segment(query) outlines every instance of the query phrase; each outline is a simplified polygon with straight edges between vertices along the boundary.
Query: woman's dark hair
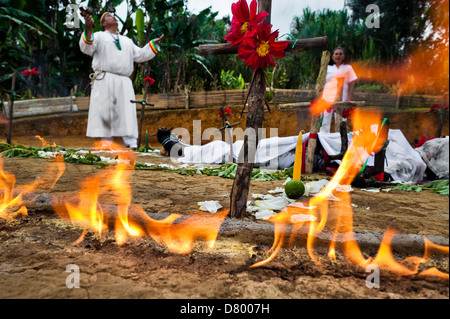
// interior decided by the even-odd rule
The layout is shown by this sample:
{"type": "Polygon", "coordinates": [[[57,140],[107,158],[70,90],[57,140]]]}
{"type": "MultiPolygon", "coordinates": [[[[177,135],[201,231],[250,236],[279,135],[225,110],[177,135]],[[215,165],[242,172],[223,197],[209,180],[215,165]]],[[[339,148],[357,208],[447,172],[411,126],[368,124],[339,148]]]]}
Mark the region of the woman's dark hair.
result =
{"type": "MultiPolygon", "coordinates": [[[[345,57],[343,61],[343,64],[347,64],[349,63],[349,59],[347,55],[346,50],[342,47],[336,47],[333,51],[331,55],[332,56],[333,56],[336,50],[342,50],[344,54],[345,57]]],[[[329,64],[330,65],[334,65],[335,63],[331,57],[329,64]]]]}

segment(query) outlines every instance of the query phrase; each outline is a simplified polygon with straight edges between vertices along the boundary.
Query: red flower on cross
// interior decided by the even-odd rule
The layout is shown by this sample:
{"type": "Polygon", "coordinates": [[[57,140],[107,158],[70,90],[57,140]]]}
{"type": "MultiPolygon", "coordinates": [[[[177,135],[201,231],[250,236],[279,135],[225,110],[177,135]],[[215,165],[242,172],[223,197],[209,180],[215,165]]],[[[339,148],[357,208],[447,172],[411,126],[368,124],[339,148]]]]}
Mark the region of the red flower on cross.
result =
{"type": "Polygon", "coordinates": [[[435,110],[439,111],[441,110],[441,106],[439,104],[436,104],[432,105],[429,111],[430,112],[434,112],[435,110]]]}
{"type": "Polygon", "coordinates": [[[224,112],[222,112],[222,109],[219,109],[219,116],[220,118],[224,118],[225,114],[226,116],[230,116],[231,115],[231,111],[229,107],[226,107],[224,110],[224,112]]]}
{"type": "Polygon", "coordinates": [[[238,2],[232,4],[232,12],[233,16],[230,30],[228,31],[228,35],[223,38],[234,46],[240,44],[243,40],[247,32],[251,32],[257,28],[258,24],[266,18],[268,14],[267,12],[263,12],[257,13],[257,0],[252,0],[249,7],[246,0],[239,0],[238,2]]]}
{"type": "Polygon", "coordinates": [[[255,71],[260,67],[266,69],[270,66],[276,66],[274,58],[279,59],[286,56],[285,50],[288,44],[288,41],[275,41],[279,34],[278,30],[274,32],[271,32],[271,25],[265,20],[252,32],[246,34],[243,41],[238,50],[238,56],[241,60],[245,61],[245,65],[252,66],[252,70],[255,71]]]}
{"type": "Polygon", "coordinates": [[[424,145],[427,141],[435,139],[435,137],[430,137],[432,138],[428,139],[424,136],[422,135],[420,139],[415,143],[415,148],[418,148],[424,145]]]}
{"type": "Polygon", "coordinates": [[[35,68],[27,70],[21,72],[23,76],[39,75],[41,73],[35,70],[37,69],[35,68]]]}
{"type": "Polygon", "coordinates": [[[438,104],[434,104],[434,106],[433,104],[429,110],[429,112],[433,113],[437,112],[438,113],[444,113],[444,112],[449,110],[449,107],[447,106],[441,106],[438,104]]]}
{"type": "Polygon", "coordinates": [[[352,115],[355,109],[356,108],[347,108],[349,109],[344,109],[342,113],[342,117],[345,118],[350,118],[352,115]]]}
{"type": "Polygon", "coordinates": [[[156,81],[152,78],[148,77],[147,76],[144,80],[144,83],[149,85],[149,86],[153,85],[156,81]]]}

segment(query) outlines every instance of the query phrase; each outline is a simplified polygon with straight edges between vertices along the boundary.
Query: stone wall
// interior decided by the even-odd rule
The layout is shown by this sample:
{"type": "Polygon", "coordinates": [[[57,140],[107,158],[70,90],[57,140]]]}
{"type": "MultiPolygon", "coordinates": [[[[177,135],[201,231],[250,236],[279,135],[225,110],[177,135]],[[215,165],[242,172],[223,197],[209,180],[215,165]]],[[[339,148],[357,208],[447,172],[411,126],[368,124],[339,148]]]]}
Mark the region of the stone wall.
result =
{"type": "MultiPolygon", "coordinates": [[[[79,112],[15,119],[13,123],[13,136],[32,136],[37,135],[58,137],[56,136],[79,135],[84,136],[86,132],[88,111],[79,112]]],[[[156,132],[158,128],[163,127],[183,128],[187,129],[192,137],[193,133],[194,120],[201,121],[201,128],[202,134],[206,128],[222,128],[222,121],[218,116],[218,107],[211,108],[167,110],[147,110],[143,126],[143,135],[147,129],[150,135],[156,132]]],[[[438,114],[429,113],[425,110],[399,110],[385,109],[382,115],[390,120],[392,129],[400,129],[410,143],[424,135],[429,131],[430,136],[435,136],[438,125],[438,114]]],[[[270,128],[277,128],[280,137],[297,135],[302,130],[309,133],[311,120],[308,107],[278,110],[280,109],[272,107],[272,113],[266,113],[263,125],[267,132],[267,137],[270,137],[270,128]]],[[[230,106],[232,113],[229,119],[231,124],[241,122],[240,127],[245,130],[245,116],[240,120],[241,106],[230,106]]],[[[449,120],[447,112],[445,122],[441,135],[449,135],[449,120]]],[[[7,127],[6,122],[0,125],[0,136],[6,137],[7,127]]],[[[159,145],[153,136],[150,140],[152,145],[159,145]]],[[[208,139],[201,142],[207,143],[208,139]]]]}

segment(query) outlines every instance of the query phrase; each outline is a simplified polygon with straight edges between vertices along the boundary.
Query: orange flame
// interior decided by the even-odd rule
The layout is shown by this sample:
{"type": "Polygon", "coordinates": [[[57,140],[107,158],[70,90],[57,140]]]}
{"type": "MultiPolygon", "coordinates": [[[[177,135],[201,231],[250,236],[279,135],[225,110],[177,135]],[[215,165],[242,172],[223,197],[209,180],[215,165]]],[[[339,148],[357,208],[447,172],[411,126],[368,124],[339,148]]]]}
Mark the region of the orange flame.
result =
{"type": "Polygon", "coordinates": [[[370,65],[364,61],[352,63],[355,72],[360,79],[370,80],[398,85],[396,93],[400,95],[413,93],[418,90],[424,90],[436,93],[448,92],[449,88],[449,54],[448,31],[448,0],[444,6],[436,8],[432,11],[432,16],[441,15],[435,20],[446,20],[442,26],[441,30],[440,39],[433,42],[423,44],[413,51],[403,62],[395,64],[384,63],[382,64],[370,65]]]}
{"type": "Polygon", "coordinates": [[[25,205],[24,207],[23,195],[32,192],[37,189],[46,189],[44,188],[52,189],[65,170],[64,160],[60,157],[56,157],[55,162],[50,162],[45,171],[44,177],[40,177],[28,185],[16,187],[15,186],[16,179],[14,174],[7,172],[3,170],[3,162],[0,157],[0,218],[9,220],[19,215],[25,216],[29,213],[25,205]],[[15,191],[20,193],[18,195],[14,195],[15,191]]]}
{"type": "MultiPolygon", "coordinates": [[[[384,127],[379,113],[369,113],[357,109],[352,117],[354,130],[353,138],[339,168],[329,183],[315,196],[309,202],[309,206],[305,206],[301,203],[288,206],[281,212],[270,219],[275,228],[274,243],[270,251],[271,255],[266,259],[253,265],[252,267],[262,266],[273,260],[284,245],[291,243],[301,227],[309,227],[306,245],[308,253],[313,261],[320,263],[316,257],[314,248],[317,237],[324,232],[325,226],[329,229],[333,229],[328,254],[329,259],[336,259],[336,245],[342,246],[344,255],[348,260],[364,269],[370,264],[377,265],[381,269],[400,276],[417,274],[419,265],[427,260],[432,252],[437,251],[448,254],[448,247],[442,247],[425,240],[426,252],[423,258],[412,258],[408,260],[416,265],[416,269],[410,269],[403,263],[396,262],[391,250],[392,239],[397,232],[392,229],[388,229],[380,245],[378,253],[375,258],[365,258],[355,238],[353,230],[353,215],[350,196],[348,192],[336,192],[337,185],[349,185],[360,171],[364,163],[369,156],[379,151],[386,141],[388,130],[384,127]],[[338,202],[334,205],[336,209],[330,210],[329,201],[330,197],[338,198],[338,202]],[[299,223],[295,222],[299,213],[302,217],[299,223]]],[[[431,275],[449,279],[447,274],[441,273],[436,269],[423,271],[420,275],[431,275]]]]}
{"type": "Polygon", "coordinates": [[[36,135],[35,138],[37,138],[41,141],[42,145],[42,147],[53,146],[51,147],[55,147],[57,146],[54,142],[53,145],[50,145],[45,139],[38,135],[36,135]]]}
{"type": "Polygon", "coordinates": [[[444,52],[420,49],[416,51],[404,62],[396,65],[382,66],[380,65],[370,66],[363,62],[358,62],[352,63],[353,68],[360,79],[370,80],[380,82],[385,82],[399,86],[396,89],[398,95],[412,94],[419,89],[425,88],[435,92],[448,91],[448,66],[449,68],[448,51],[444,52]]]}
{"type": "Polygon", "coordinates": [[[23,204],[22,197],[22,193],[14,197],[15,176],[14,175],[3,170],[3,162],[0,157],[0,218],[4,219],[9,220],[19,215],[27,215],[27,208],[21,205],[23,204]]]}
{"type": "MultiPolygon", "coordinates": [[[[412,94],[418,91],[435,94],[445,93],[449,91],[449,0],[435,2],[429,9],[431,26],[433,26],[433,33],[422,35],[429,38],[417,46],[414,51],[400,62],[394,63],[383,61],[379,62],[363,61],[352,62],[351,65],[359,79],[391,84],[392,93],[399,95],[412,94]]],[[[311,114],[318,115],[333,105],[333,101],[327,101],[321,98],[311,105],[311,114]]],[[[334,96],[336,92],[341,92],[342,86],[336,82],[331,81],[327,83],[321,96],[326,97],[334,96]]]]}
{"type": "Polygon", "coordinates": [[[417,48],[403,62],[392,65],[385,63],[382,65],[368,66],[366,62],[351,63],[355,71],[359,78],[373,80],[398,85],[396,94],[400,95],[412,93],[418,90],[435,93],[444,93],[449,91],[449,0],[435,1],[427,10],[430,19],[427,22],[433,31],[422,35],[424,41],[418,44],[417,48]]]}
{"type": "Polygon", "coordinates": [[[318,115],[325,111],[327,109],[331,107],[334,103],[329,102],[322,98],[320,98],[312,103],[310,106],[310,110],[313,115],[318,115]]]}
{"type": "Polygon", "coordinates": [[[82,236],[72,244],[77,244],[83,240],[87,230],[93,231],[101,237],[102,233],[109,229],[110,225],[114,226],[115,239],[118,245],[124,245],[129,238],[137,238],[149,235],[159,244],[165,245],[170,251],[180,254],[187,254],[191,252],[196,241],[205,240],[208,249],[213,249],[221,224],[229,211],[224,211],[214,214],[195,213],[183,219],[181,214],[173,214],[162,220],[155,220],[148,216],[140,206],[132,205],[132,193],[130,183],[130,168],[134,165],[135,159],[134,153],[114,143],[109,148],[118,151],[119,160],[117,165],[93,177],[87,178],[82,182],[77,204],[70,204],[67,200],[63,206],[54,201],[54,210],[61,218],[68,219],[73,223],[85,227],[82,236]],[[103,196],[108,196],[109,200],[113,199],[116,211],[114,219],[111,212],[106,213],[99,200],[103,196]]]}

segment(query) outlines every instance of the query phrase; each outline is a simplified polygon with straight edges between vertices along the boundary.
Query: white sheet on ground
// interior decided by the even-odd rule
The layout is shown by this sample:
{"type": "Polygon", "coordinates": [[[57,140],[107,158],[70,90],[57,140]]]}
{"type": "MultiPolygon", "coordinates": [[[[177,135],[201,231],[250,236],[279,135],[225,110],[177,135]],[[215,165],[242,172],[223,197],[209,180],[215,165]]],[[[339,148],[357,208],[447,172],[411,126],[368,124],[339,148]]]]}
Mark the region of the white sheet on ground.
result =
{"type": "MultiPolygon", "coordinates": [[[[258,145],[255,162],[259,166],[270,169],[286,168],[292,166],[295,158],[295,152],[298,136],[290,137],[274,137],[266,139],[262,139],[258,145]]],[[[221,141],[214,141],[201,146],[197,145],[189,146],[184,149],[184,156],[176,161],[183,163],[221,164],[231,162],[230,156],[231,152],[229,143],[221,141]]],[[[243,143],[243,139],[233,143],[233,153],[235,162],[239,162],[239,156],[243,143]]],[[[309,139],[309,133],[302,136],[304,142],[309,139]]]]}
{"type": "Polygon", "coordinates": [[[430,140],[425,143],[420,147],[415,149],[420,155],[431,171],[440,179],[449,179],[449,138],[448,136],[444,138],[438,138],[430,140]]]}
{"type": "MultiPolygon", "coordinates": [[[[385,172],[389,173],[393,178],[394,180],[404,182],[411,182],[415,183],[421,180],[426,169],[426,165],[419,154],[413,149],[406,139],[401,130],[390,129],[388,136],[389,144],[386,150],[385,172]]],[[[340,133],[319,133],[319,139],[325,151],[330,155],[335,155],[340,153],[341,145],[340,133]]],[[[374,156],[369,156],[367,166],[374,166],[374,156]]],[[[348,138],[350,143],[353,135],[350,133],[348,138]]]]}
{"type": "MultiPolygon", "coordinates": [[[[419,153],[412,148],[401,131],[392,129],[388,133],[389,144],[386,151],[385,172],[389,173],[396,181],[405,182],[411,182],[415,183],[421,180],[426,169],[426,165],[419,153]]],[[[256,166],[272,169],[284,169],[292,166],[295,159],[295,152],[298,136],[293,136],[289,137],[274,137],[261,140],[258,146],[255,162],[256,166]]],[[[231,162],[230,156],[231,154],[230,145],[222,141],[214,141],[202,146],[197,145],[185,147],[184,156],[178,159],[178,162],[185,163],[220,164],[231,162]]],[[[320,142],[325,150],[330,155],[334,155],[339,154],[341,147],[340,133],[319,133],[318,135],[320,142]]],[[[239,154],[243,144],[242,139],[233,143],[233,153],[235,162],[239,162],[239,154]]],[[[374,166],[374,156],[370,156],[367,165],[374,166]]],[[[303,142],[309,141],[309,132],[303,135],[303,142]]],[[[349,137],[350,144],[352,135],[350,132],[349,137]]]]}
{"type": "Polygon", "coordinates": [[[184,156],[177,159],[178,162],[185,163],[191,163],[214,164],[221,164],[225,163],[230,162],[230,146],[227,142],[217,140],[204,145],[195,145],[189,146],[184,148],[184,156]]]}

